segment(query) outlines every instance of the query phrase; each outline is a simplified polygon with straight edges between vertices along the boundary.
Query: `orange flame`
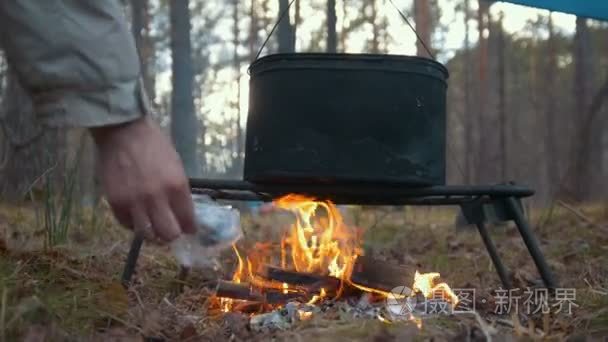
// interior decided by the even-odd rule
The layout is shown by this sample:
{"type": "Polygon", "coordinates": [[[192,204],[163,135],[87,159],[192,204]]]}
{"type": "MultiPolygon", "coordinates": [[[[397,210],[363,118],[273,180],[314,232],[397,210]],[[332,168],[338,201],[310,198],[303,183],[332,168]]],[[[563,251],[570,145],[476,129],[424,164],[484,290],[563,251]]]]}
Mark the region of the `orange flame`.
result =
{"type": "Polygon", "coordinates": [[[295,194],[290,194],[276,200],[274,203],[277,207],[295,212],[296,220],[292,226],[289,235],[285,237],[281,243],[283,254],[287,245],[291,250],[291,261],[296,271],[303,272],[312,272],[335,277],[343,280],[350,276],[346,273],[354,261],[353,257],[358,253],[356,246],[355,235],[347,229],[338,210],[331,201],[317,201],[312,198],[295,194]],[[323,209],[327,217],[316,218],[318,208],[323,209]]]}
{"type": "Polygon", "coordinates": [[[412,288],[413,292],[420,292],[425,298],[429,299],[433,298],[438,299],[437,296],[441,296],[440,298],[450,303],[454,306],[458,304],[458,297],[445,282],[436,283],[436,280],[440,278],[440,274],[435,272],[421,274],[416,270],[414,279],[414,283],[412,288]]]}
{"type": "Polygon", "coordinates": [[[318,295],[313,295],[313,296],[309,302],[307,304],[311,305],[326,297],[327,296],[326,292],[324,288],[321,288],[320,294],[318,295]]]}
{"type": "MultiPolygon", "coordinates": [[[[378,294],[386,297],[389,293],[385,291],[356,284],[350,280],[355,260],[361,253],[358,235],[346,226],[338,209],[330,200],[318,201],[313,198],[296,194],[290,194],[273,201],[276,207],[291,211],[295,214],[295,221],[280,241],[280,256],[280,260],[273,259],[273,245],[269,243],[257,243],[243,260],[236,246],[232,245],[239,262],[231,280],[237,283],[246,282],[257,288],[276,290],[286,294],[297,289],[291,288],[289,284],[266,279],[257,272],[260,265],[280,263],[282,269],[294,269],[298,272],[304,272],[330,276],[340,279],[340,286],[335,297],[340,296],[346,283],[363,291],[378,294]]],[[[440,277],[440,273],[428,273],[422,274],[416,271],[411,296],[421,292],[426,298],[434,298],[438,295],[455,306],[459,299],[445,282],[436,283],[440,277]]],[[[322,288],[319,294],[313,296],[307,304],[315,304],[328,296],[326,289],[322,288]]],[[[230,311],[233,306],[233,299],[219,298],[222,311],[230,311]]],[[[310,319],[311,312],[301,312],[302,319],[310,319]]],[[[420,327],[422,322],[413,316],[409,318],[420,327]]],[[[380,320],[386,321],[384,317],[379,316],[380,320]]]]}
{"type": "MultiPolygon", "coordinates": [[[[244,266],[243,261],[237,248],[235,244],[231,245],[237,257],[238,263],[237,269],[233,275],[232,281],[236,283],[241,283],[241,279],[243,272],[244,266]]],[[[223,312],[230,312],[233,306],[233,299],[229,298],[220,298],[220,307],[223,312]]]]}
{"type": "Polygon", "coordinates": [[[298,316],[300,320],[305,321],[303,320],[308,320],[312,318],[312,314],[314,313],[308,311],[298,310],[298,316]]]}

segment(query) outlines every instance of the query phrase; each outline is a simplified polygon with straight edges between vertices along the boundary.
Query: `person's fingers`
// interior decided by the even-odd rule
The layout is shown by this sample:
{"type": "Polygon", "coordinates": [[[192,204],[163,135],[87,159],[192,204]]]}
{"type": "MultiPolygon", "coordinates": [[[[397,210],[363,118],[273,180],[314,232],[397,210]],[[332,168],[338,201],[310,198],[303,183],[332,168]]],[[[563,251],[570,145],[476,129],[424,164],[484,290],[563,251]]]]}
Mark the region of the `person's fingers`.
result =
{"type": "Polygon", "coordinates": [[[110,207],[117,221],[122,225],[127,228],[134,229],[134,226],[131,214],[128,206],[123,203],[113,201],[115,202],[109,202],[110,207]]]}
{"type": "Polygon", "coordinates": [[[194,234],[196,231],[193,200],[191,195],[189,186],[187,185],[177,189],[171,193],[169,202],[182,232],[190,234],[194,234]]]}
{"type": "Polygon", "coordinates": [[[170,242],[179,237],[181,231],[177,220],[174,215],[168,202],[166,199],[155,199],[150,205],[147,212],[150,216],[153,230],[160,239],[166,242],[170,242]]]}
{"type": "Polygon", "coordinates": [[[134,233],[150,241],[155,239],[155,234],[153,229],[152,222],[149,217],[144,207],[137,203],[131,208],[131,216],[134,233]]]}

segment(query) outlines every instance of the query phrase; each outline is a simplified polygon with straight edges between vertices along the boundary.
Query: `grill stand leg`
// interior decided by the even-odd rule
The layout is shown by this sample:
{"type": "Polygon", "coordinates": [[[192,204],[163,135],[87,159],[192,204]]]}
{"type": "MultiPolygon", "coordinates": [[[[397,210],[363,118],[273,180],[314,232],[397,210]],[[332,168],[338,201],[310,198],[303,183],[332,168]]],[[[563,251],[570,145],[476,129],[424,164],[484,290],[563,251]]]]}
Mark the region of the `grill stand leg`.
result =
{"type": "Polygon", "coordinates": [[[512,285],[506,269],[488,232],[483,222],[477,222],[476,225],[486,248],[501,281],[503,285],[506,289],[511,289],[512,285]]]}
{"type": "Polygon", "coordinates": [[[131,243],[130,250],[129,250],[123,273],[121,278],[123,286],[127,287],[130,285],[131,279],[135,271],[138,259],[142,245],[144,241],[143,237],[142,237],[136,235],[133,239],[131,243]]]}
{"type": "Polygon", "coordinates": [[[529,225],[515,199],[509,196],[505,201],[508,209],[510,210],[514,221],[530,254],[533,259],[546,287],[550,289],[554,289],[558,287],[554,277],[545,259],[537,241],[529,225]]]}

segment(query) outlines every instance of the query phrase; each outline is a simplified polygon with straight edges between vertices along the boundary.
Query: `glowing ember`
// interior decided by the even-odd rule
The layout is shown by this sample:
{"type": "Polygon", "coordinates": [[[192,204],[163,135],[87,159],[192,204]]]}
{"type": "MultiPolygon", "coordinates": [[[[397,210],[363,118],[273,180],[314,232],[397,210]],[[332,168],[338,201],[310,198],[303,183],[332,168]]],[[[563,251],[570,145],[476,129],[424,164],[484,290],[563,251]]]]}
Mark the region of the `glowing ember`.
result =
{"type": "Polygon", "coordinates": [[[312,299],[307,303],[307,304],[311,305],[316,303],[318,301],[326,297],[326,292],[324,288],[322,288],[319,295],[313,295],[312,299]]]}
{"type": "Polygon", "coordinates": [[[422,327],[422,319],[414,316],[412,315],[411,314],[409,320],[415,323],[418,329],[421,329],[422,327]]]}
{"type": "Polygon", "coordinates": [[[379,313],[377,316],[378,320],[379,320],[384,323],[390,324],[393,323],[389,320],[388,320],[381,315],[379,313]]]}
{"type": "Polygon", "coordinates": [[[312,312],[306,311],[298,310],[298,315],[300,320],[310,320],[308,319],[312,318],[312,312]]]}

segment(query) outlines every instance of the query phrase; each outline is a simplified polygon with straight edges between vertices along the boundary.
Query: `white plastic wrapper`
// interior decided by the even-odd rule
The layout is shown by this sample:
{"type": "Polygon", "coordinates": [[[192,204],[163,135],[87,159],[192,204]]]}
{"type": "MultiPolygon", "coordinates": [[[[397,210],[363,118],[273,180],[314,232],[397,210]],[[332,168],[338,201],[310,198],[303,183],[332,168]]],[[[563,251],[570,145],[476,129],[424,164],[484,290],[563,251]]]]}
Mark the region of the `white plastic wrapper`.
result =
{"type": "Polygon", "coordinates": [[[194,206],[197,230],[195,234],[184,234],[172,243],[171,247],[174,254],[179,263],[183,266],[190,267],[201,267],[213,265],[217,257],[221,251],[229,247],[241,238],[243,234],[240,224],[240,214],[238,210],[229,206],[219,204],[206,195],[192,195],[194,206]]]}

